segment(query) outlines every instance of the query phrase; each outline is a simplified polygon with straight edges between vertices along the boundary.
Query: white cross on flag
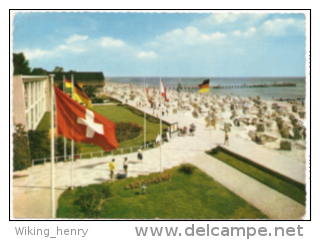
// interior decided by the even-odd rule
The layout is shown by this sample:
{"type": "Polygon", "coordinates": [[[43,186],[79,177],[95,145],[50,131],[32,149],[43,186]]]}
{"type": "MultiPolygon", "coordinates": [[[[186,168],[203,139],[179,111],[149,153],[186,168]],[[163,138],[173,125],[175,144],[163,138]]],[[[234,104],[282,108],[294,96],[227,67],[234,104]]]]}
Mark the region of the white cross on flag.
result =
{"type": "Polygon", "coordinates": [[[93,144],[97,145],[107,151],[118,148],[118,142],[116,136],[116,127],[114,123],[103,116],[88,109],[83,106],[72,99],[56,87],[54,86],[56,102],[57,120],[57,134],[58,136],[62,135],[69,139],[77,142],[81,142],[93,144]]]}

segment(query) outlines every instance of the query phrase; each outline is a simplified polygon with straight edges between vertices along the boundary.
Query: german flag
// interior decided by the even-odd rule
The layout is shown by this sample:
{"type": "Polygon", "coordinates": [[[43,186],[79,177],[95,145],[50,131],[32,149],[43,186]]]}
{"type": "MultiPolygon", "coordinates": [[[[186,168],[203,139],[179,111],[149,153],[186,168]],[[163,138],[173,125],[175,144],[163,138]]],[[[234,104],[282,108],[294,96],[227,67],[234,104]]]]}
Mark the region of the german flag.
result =
{"type": "Polygon", "coordinates": [[[210,88],[209,87],[209,79],[205,79],[207,80],[204,80],[202,84],[198,85],[199,87],[199,93],[204,93],[209,92],[210,88]]]}
{"type": "MultiPolygon", "coordinates": [[[[86,105],[87,107],[91,107],[92,108],[91,100],[89,98],[85,93],[82,88],[83,87],[83,83],[79,83],[75,81],[74,80],[73,99],[80,103],[82,103],[86,105]]],[[[66,79],[65,78],[66,92],[70,94],[71,92],[72,83],[70,80],[66,79]]]]}
{"type": "Polygon", "coordinates": [[[91,103],[91,101],[90,99],[85,93],[79,85],[79,84],[75,82],[74,84],[73,93],[73,99],[81,103],[82,103],[91,108],[93,107],[91,103]]]}
{"type": "MultiPolygon", "coordinates": [[[[65,79],[66,90],[67,89],[71,89],[72,85],[71,81],[67,79],[65,79]]],[[[83,83],[77,82],[78,85],[81,89],[83,87],[83,83]]]]}

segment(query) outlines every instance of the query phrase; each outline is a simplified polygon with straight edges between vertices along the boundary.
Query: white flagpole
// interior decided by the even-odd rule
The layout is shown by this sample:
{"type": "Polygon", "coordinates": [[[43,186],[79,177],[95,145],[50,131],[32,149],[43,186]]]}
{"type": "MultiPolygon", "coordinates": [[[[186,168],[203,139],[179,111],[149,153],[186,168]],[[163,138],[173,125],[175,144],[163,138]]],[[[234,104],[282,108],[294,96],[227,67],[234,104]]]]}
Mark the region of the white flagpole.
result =
{"type": "MultiPolygon", "coordinates": [[[[179,88],[178,97],[178,106],[177,110],[178,112],[178,127],[179,129],[180,117],[180,108],[179,110],[180,106],[180,101],[181,103],[180,98],[180,93],[182,90],[183,89],[180,90],[179,88]]],[[[179,77],[178,87],[178,89],[181,83],[180,79],[179,77]]]]}
{"type": "MultiPolygon", "coordinates": [[[[73,190],[74,186],[74,140],[71,140],[71,190],[73,190]]],[[[71,87],[71,97],[73,100],[74,90],[74,75],[71,75],[72,86],[71,87]]]]}
{"type": "Polygon", "coordinates": [[[55,218],[56,216],[55,201],[55,159],[54,140],[54,90],[53,86],[54,80],[54,76],[55,75],[51,74],[49,76],[50,81],[51,93],[51,200],[52,214],[52,218],[55,218]]]}
{"type": "MultiPolygon", "coordinates": [[[[144,106],[144,149],[146,149],[146,103],[144,106]]],[[[146,95],[146,80],[144,77],[144,91],[146,95]]]]}
{"type": "MultiPolygon", "coordinates": [[[[66,154],[67,156],[66,150],[67,152],[67,146],[66,137],[64,137],[64,162],[66,159],[66,154]]],[[[63,92],[65,93],[66,92],[65,83],[65,75],[63,75],[63,92]]]]}
{"type": "Polygon", "coordinates": [[[160,112],[160,171],[162,174],[162,112],[161,107],[162,109],[161,101],[162,103],[161,98],[162,100],[161,96],[162,98],[161,93],[162,93],[161,90],[161,77],[160,80],[160,110],[159,108],[160,112]]]}

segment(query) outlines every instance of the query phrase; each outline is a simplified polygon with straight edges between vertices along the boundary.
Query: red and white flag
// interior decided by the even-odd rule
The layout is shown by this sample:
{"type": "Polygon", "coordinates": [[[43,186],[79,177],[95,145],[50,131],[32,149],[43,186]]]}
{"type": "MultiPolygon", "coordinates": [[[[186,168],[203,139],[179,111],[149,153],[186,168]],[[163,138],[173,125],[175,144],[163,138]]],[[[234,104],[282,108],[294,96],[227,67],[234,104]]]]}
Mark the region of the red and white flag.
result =
{"type": "Polygon", "coordinates": [[[150,102],[151,104],[151,96],[150,96],[148,87],[146,87],[146,91],[149,104],[150,102]]]}
{"type": "Polygon", "coordinates": [[[165,101],[169,101],[169,100],[166,95],[166,89],[161,79],[160,80],[160,90],[161,94],[165,99],[165,101]]]}
{"type": "Polygon", "coordinates": [[[62,135],[71,140],[78,142],[82,142],[97,145],[107,151],[110,151],[114,149],[118,148],[118,142],[116,136],[116,125],[105,117],[86,108],[68,96],[55,86],[54,85],[55,97],[56,101],[57,121],[57,134],[58,136],[62,135]]]}

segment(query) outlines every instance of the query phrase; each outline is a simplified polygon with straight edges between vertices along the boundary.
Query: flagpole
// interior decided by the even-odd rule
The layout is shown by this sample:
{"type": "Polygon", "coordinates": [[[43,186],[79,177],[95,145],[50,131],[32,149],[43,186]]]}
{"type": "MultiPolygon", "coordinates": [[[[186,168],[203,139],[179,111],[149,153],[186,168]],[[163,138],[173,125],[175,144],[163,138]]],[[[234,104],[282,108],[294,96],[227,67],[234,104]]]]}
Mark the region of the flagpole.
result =
{"type": "MultiPolygon", "coordinates": [[[[66,161],[66,157],[67,153],[66,154],[67,146],[66,137],[64,137],[64,161],[66,161]]],[[[63,92],[65,93],[66,92],[65,81],[65,75],[63,75],[63,92]]]]}
{"type": "MultiPolygon", "coordinates": [[[[179,89],[178,94],[178,126],[179,128],[180,116],[180,95],[181,89],[179,89]]],[[[181,80],[180,82],[181,78],[180,79],[179,77],[178,89],[180,85],[179,84],[181,84],[181,80]]]]}
{"type": "Polygon", "coordinates": [[[52,214],[52,218],[54,218],[56,217],[55,200],[55,158],[54,139],[54,90],[53,86],[54,82],[54,74],[50,74],[49,76],[50,80],[51,92],[51,202],[52,214]]]}
{"type": "MultiPolygon", "coordinates": [[[[144,106],[144,149],[146,149],[146,103],[144,106]]],[[[146,91],[146,80],[144,77],[144,91],[146,91]]]]}
{"type": "MultiPolygon", "coordinates": [[[[71,190],[73,190],[74,186],[74,140],[71,140],[71,190]]],[[[74,76],[72,73],[71,78],[72,83],[71,90],[71,97],[73,100],[74,90],[74,76]]]]}
{"type": "Polygon", "coordinates": [[[160,92],[159,90],[160,96],[160,110],[159,108],[160,112],[160,171],[162,174],[162,113],[161,106],[162,108],[161,101],[161,77],[160,79],[160,90],[159,88],[160,92]]]}

